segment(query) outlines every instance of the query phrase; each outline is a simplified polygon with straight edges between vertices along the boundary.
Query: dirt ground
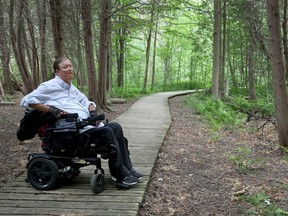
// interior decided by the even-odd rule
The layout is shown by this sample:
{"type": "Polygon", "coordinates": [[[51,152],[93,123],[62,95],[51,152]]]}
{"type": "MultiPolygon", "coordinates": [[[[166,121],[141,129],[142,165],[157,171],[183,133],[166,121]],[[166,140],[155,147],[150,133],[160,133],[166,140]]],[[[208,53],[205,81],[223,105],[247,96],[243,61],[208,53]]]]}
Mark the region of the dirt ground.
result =
{"type": "Polygon", "coordinates": [[[170,99],[170,108],[172,119],[172,123],[163,144],[153,171],[147,193],[138,215],[143,216],[177,215],[181,216],[226,215],[288,215],[279,210],[288,210],[288,168],[287,163],[280,154],[277,144],[277,134],[274,126],[267,124],[263,130],[256,130],[263,125],[264,121],[253,121],[234,131],[221,131],[214,133],[208,129],[203,120],[190,109],[183,105],[184,96],[170,99]],[[241,201],[246,197],[250,202],[241,201]],[[262,194],[266,193],[267,197],[262,194]]]}
{"type": "MultiPolygon", "coordinates": [[[[246,124],[234,131],[225,130],[213,133],[200,117],[196,115],[192,109],[186,107],[183,103],[185,96],[181,96],[170,99],[169,104],[171,111],[172,123],[159,154],[159,158],[156,162],[145,198],[140,208],[138,216],[179,215],[264,215],[287,215],[284,211],[288,211],[288,174],[287,157],[281,156],[277,143],[277,133],[274,125],[266,124],[263,130],[256,130],[265,123],[262,121],[253,121],[246,124]],[[272,212],[278,212],[278,214],[272,214],[272,212]]],[[[39,138],[24,142],[19,142],[16,137],[16,131],[20,120],[25,112],[22,108],[13,106],[0,106],[0,188],[10,179],[14,178],[25,171],[25,167],[29,153],[41,151],[39,138]]],[[[133,101],[122,104],[115,104],[110,108],[114,111],[105,114],[107,118],[111,120],[118,116],[132,105],[133,101]]]]}

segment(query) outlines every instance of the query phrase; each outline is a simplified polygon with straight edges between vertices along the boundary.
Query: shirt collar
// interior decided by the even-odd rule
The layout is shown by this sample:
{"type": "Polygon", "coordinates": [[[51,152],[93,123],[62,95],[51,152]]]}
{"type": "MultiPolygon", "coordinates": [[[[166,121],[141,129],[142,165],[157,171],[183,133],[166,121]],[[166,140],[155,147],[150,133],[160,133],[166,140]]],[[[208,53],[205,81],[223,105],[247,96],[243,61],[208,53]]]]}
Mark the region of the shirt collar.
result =
{"type": "Polygon", "coordinates": [[[71,86],[71,84],[68,84],[62,80],[59,76],[56,75],[55,78],[57,82],[58,82],[61,87],[67,90],[69,90],[71,86]]]}

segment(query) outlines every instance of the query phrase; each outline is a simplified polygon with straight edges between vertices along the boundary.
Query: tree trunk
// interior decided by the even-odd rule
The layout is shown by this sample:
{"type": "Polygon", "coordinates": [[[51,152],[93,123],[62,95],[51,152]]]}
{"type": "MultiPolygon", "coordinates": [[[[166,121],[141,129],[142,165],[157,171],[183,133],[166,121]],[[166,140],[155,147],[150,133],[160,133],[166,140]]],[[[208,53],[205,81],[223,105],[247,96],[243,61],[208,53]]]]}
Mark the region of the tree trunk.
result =
{"type": "Polygon", "coordinates": [[[231,54],[230,43],[230,36],[228,33],[227,44],[227,51],[228,67],[230,72],[232,83],[232,87],[236,89],[238,87],[236,79],[235,72],[233,65],[233,62],[231,54]]]}
{"type": "Polygon", "coordinates": [[[164,60],[164,76],[163,87],[163,91],[166,91],[167,82],[169,75],[169,57],[167,56],[164,60]]]}
{"type": "MultiPolygon", "coordinates": [[[[220,80],[220,91],[221,97],[225,96],[227,92],[226,86],[227,87],[225,80],[225,72],[226,50],[226,30],[227,12],[226,14],[227,2],[229,0],[225,0],[223,4],[223,36],[222,51],[221,60],[220,75],[221,73],[220,80]]],[[[221,43],[221,40],[220,41],[221,43]]]]}
{"type": "Polygon", "coordinates": [[[192,52],[191,54],[190,61],[189,66],[190,64],[189,69],[189,82],[191,87],[192,87],[193,81],[193,76],[194,62],[192,55],[192,52]]]}
{"type": "Polygon", "coordinates": [[[152,66],[151,83],[151,88],[152,92],[154,90],[155,80],[155,76],[156,60],[156,49],[157,41],[158,25],[158,14],[157,12],[156,19],[154,36],[153,51],[153,55],[152,66]]]}
{"type": "MultiPolygon", "coordinates": [[[[29,9],[29,5],[27,1],[28,0],[25,0],[24,11],[25,15],[28,25],[28,29],[30,34],[31,42],[31,46],[32,50],[31,51],[31,55],[29,55],[30,59],[30,66],[33,79],[33,87],[36,88],[39,84],[39,67],[38,54],[36,46],[36,42],[34,28],[31,18],[30,12],[29,9]]],[[[29,50],[29,47],[26,46],[26,49],[29,50]]]]}
{"type": "Polygon", "coordinates": [[[256,96],[254,82],[255,78],[254,80],[254,45],[253,40],[250,39],[250,45],[248,51],[248,73],[249,91],[249,95],[251,99],[255,100],[256,98],[256,96]]]}
{"type": "Polygon", "coordinates": [[[283,16],[282,28],[283,34],[283,45],[285,61],[285,65],[286,71],[285,70],[286,80],[288,79],[288,53],[287,36],[288,36],[287,33],[287,14],[288,0],[284,0],[284,4],[283,11],[284,9],[283,16]]]}
{"type": "Polygon", "coordinates": [[[142,92],[145,93],[146,93],[147,84],[148,76],[149,65],[150,55],[151,40],[153,27],[154,23],[154,16],[155,0],[152,0],[151,16],[150,18],[148,30],[147,44],[146,51],[146,60],[144,76],[142,92]]]}
{"type": "Polygon", "coordinates": [[[118,32],[118,39],[116,42],[116,46],[117,64],[117,87],[122,87],[124,84],[124,63],[125,45],[127,28],[122,17],[120,16],[119,15],[118,21],[122,26],[119,27],[118,32]]]}
{"type": "Polygon", "coordinates": [[[178,59],[178,65],[176,79],[176,84],[178,85],[181,81],[181,75],[182,61],[183,60],[182,57],[183,49],[181,46],[180,51],[180,57],[178,59]]]}
{"type": "MultiPolygon", "coordinates": [[[[120,39],[119,40],[119,48],[118,65],[118,70],[117,75],[118,73],[117,80],[118,87],[122,87],[124,84],[124,61],[125,45],[125,41],[124,36],[125,38],[124,34],[122,34],[120,39]]],[[[119,31],[123,32],[126,31],[122,29],[119,31]]]]}
{"type": "MultiPolygon", "coordinates": [[[[77,65],[78,66],[76,70],[77,70],[76,78],[77,80],[77,86],[81,91],[85,91],[84,90],[87,85],[87,72],[85,68],[84,58],[82,53],[83,47],[83,31],[82,26],[81,24],[82,20],[79,20],[79,15],[81,18],[81,10],[77,13],[73,12],[71,15],[72,17],[72,21],[74,24],[75,32],[73,36],[75,37],[75,44],[72,46],[75,48],[75,52],[77,65]]],[[[72,2],[74,3],[73,7],[80,8],[81,8],[81,1],[76,1],[72,2]]]]}
{"type": "Polygon", "coordinates": [[[260,26],[261,21],[260,23],[261,18],[259,18],[259,11],[255,4],[256,4],[256,1],[246,0],[245,1],[245,9],[246,13],[245,14],[247,21],[247,28],[249,31],[250,37],[252,37],[254,41],[254,42],[263,52],[267,57],[267,59],[270,58],[270,54],[266,44],[265,41],[264,35],[261,24],[260,26]]]}
{"type": "MultiPolygon", "coordinates": [[[[107,37],[108,41],[107,39],[107,66],[106,71],[107,69],[106,77],[107,75],[106,84],[106,92],[107,90],[110,96],[112,92],[112,66],[113,62],[112,49],[112,27],[111,16],[109,16],[108,22],[107,37]]],[[[110,7],[109,12],[111,9],[110,7]]]]}
{"type": "Polygon", "coordinates": [[[100,29],[99,50],[99,61],[98,82],[98,94],[100,105],[103,108],[107,106],[106,95],[106,77],[107,57],[107,31],[108,21],[109,11],[108,13],[109,5],[109,0],[101,0],[101,8],[100,25],[100,29]]]}
{"type": "Polygon", "coordinates": [[[47,50],[46,47],[46,1],[40,2],[42,1],[36,1],[37,12],[38,16],[38,25],[40,40],[40,71],[41,77],[40,82],[43,82],[48,80],[47,77],[47,71],[46,54],[47,50]]]}
{"type": "Polygon", "coordinates": [[[221,51],[220,47],[221,35],[221,1],[219,0],[214,0],[214,23],[213,42],[213,63],[212,82],[212,94],[214,98],[218,98],[220,96],[219,93],[219,82],[220,66],[221,62],[220,59],[221,51]]]}
{"type": "Polygon", "coordinates": [[[63,55],[63,31],[62,16],[63,12],[62,5],[62,0],[50,0],[50,9],[51,15],[52,29],[54,41],[55,54],[55,58],[62,57],[63,55]]]}
{"type": "Polygon", "coordinates": [[[97,105],[101,107],[97,95],[97,85],[96,72],[94,60],[94,56],[92,40],[91,21],[91,0],[81,0],[82,16],[83,25],[84,39],[86,66],[88,73],[88,95],[89,99],[94,101],[98,104],[97,105]]]}
{"type": "Polygon", "coordinates": [[[9,17],[9,29],[11,38],[11,42],[14,54],[15,59],[17,64],[20,75],[23,81],[23,87],[22,91],[25,95],[33,90],[32,83],[32,79],[29,72],[28,72],[23,51],[23,40],[22,42],[24,32],[23,23],[24,19],[23,14],[23,3],[21,0],[20,4],[21,4],[19,8],[18,15],[17,20],[18,18],[17,29],[17,35],[15,31],[13,23],[14,21],[14,0],[10,0],[9,17]]]}
{"type": "Polygon", "coordinates": [[[281,44],[280,20],[279,7],[279,1],[271,0],[267,0],[267,9],[269,37],[271,56],[272,73],[273,85],[275,100],[276,113],[278,133],[279,141],[280,145],[284,147],[288,147],[288,107],[286,87],[285,78],[285,73],[283,56],[281,44]]]}
{"type": "Polygon", "coordinates": [[[0,0],[0,36],[1,34],[0,41],[0,56],[2,64],[3,72],[3,78],[4,76],[3,85],[3,89],[2,93],[4,97],[5,93],[12,94],[13,92],[12,81],[11,83],[10,72],[9,64],[10,62],[10,50],[8,44],[8,40],[7,40],[4,22],[4,16],[3,5],[4,7],[2,0],[0,0]]]}
{"type": "Polygon", "coordinates": [[[149,65],[150,51],[151,41],[152,29],[149,29],[147,41],[146,54],[146,61],[145,68],[144,77],[142,91],[144,93],[146,93],[147,84],[148,76],[149,65]]]}

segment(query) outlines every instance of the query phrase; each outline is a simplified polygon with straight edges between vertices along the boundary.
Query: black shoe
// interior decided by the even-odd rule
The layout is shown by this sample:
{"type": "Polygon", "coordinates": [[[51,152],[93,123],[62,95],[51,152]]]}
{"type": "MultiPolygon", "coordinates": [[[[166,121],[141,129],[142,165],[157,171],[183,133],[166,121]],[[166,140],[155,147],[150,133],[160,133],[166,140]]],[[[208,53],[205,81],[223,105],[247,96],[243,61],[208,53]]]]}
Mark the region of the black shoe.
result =
{"type": "MultiPolygon", "coordinates": [[[[120,186],[125,187],[129,187],[134,185],[138,183],[138,179],[132,175],[130,174],[126,176],[126,178],[125,176],[123,180],[118,182],[117,184],[120,186]]],[[[116,182],[117,182],[117,180],[115,176],[111,176],[112,180],[116,182]]]]}
{"type": "Polygon", "coordinates": [[[132,168],[131,167],[130,172],[131,174],[139,180],[141,180],[143,176],[143,175],[132,168]]]}
{"type": "Polygon", "coordinates": [[[138,183],[138,179],[132,175],[130,173],[129,175],[125,177],[121,182],[120,180],[120,185],[129,186],[127,187],[132,186],[138,183]]]}

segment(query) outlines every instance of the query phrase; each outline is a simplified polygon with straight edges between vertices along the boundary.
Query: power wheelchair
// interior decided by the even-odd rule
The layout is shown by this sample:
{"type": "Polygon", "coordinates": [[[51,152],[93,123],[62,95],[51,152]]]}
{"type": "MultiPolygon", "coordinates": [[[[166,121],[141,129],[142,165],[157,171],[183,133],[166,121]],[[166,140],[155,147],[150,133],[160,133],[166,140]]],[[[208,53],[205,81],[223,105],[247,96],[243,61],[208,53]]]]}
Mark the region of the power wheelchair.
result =
{"type": "MultiPolygon", "coordinates": [[[[55,120],[42,113],[40,119],[42,120],[35,124],[42,125],[37,131],[38,135],[43,142],[41,147],[46,153],[34,153],[29,155],[28,162],[26,167],[27,171],[27,176],[26,181],[30,183],[35,188],[41,190],[48,190],[53,189],[61,183],[61,180],[68,181],[74,177],[79,175],[81,167],[92,165],[96,166],[94,173],[91,178],[90,181],[91,190],[95,193],[101,193],[104,189],[105,185],[104,178],[104,170],[101,166],[101,159],[107,159],[116,154],[116,147],[112,144],[103,144],[100,139],[98,140],[91,140],[88,134],[84,133],[80,133],[80,130],[90,125],[94,125],[96,121],[100,121],[105,119],[104,114],[89,117],[80,121],[77,114],[66,114],[61,117],[60,125],[59,122],[59,118],[55,123],[55,120]],[[64,120],[65,124],[62,124],[64,120]]],[[[24,139],[20,136],[17,136],[19,140],[24,139]]],[[[24,119],[20,121],[23,123],[24,119]]]]}

